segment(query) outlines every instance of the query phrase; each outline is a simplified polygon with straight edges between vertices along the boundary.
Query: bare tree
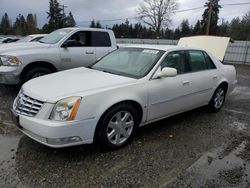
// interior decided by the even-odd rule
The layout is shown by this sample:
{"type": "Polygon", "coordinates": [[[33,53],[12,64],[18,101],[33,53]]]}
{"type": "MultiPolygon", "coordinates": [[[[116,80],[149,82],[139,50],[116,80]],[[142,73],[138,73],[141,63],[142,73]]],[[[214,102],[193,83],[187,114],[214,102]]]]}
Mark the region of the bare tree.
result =
{"type": "Polygon", "coordinates": [[[144,1],[137,10],[139,17],[138,15],[138,19],[151,27],[155,32],[157,37],[158,36],[160,35],[160,32],[163,27],[168,27],[171,22],[171,17],[177,9],[178,7],[178,0],[144,0],[144,1]]]}

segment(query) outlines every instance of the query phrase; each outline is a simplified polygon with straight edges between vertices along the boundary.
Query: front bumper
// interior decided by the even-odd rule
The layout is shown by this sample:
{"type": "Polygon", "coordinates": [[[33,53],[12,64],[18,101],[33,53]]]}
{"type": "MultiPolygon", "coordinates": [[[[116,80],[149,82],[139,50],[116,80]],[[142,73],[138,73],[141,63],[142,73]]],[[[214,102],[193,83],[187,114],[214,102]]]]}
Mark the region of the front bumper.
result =
{"type": "Polygon", "coordinates": [[[79,120],[68,122],[60,122],[48,120],[43,120],[18,114],[12,111],[12,117],[15,123],[18,127],[24,134],[37,141],[47,146],[55,148],[69,147],[70,146],[85,144],[89,144],[93,143],[94,135],[97,122],[97,119],[92,119],[77,121],[79,120]]]}
{"type": "Polygon", "coordinates": [[[4,66],[0,66],[0,84],[11,85],[15,85],[19,84],[19,80],[20,76],[19,67],[14,67],[4,66]]]}

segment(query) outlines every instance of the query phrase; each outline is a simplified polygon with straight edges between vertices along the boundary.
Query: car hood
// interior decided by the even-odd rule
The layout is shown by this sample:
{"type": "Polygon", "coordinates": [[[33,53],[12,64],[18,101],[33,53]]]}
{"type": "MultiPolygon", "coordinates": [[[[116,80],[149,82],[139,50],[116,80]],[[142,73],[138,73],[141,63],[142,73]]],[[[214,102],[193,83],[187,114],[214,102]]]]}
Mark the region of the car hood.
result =
{"type": "Polygon", "coordinates": [[[31,49],[33,50],[39,48],[47,48],[51,45],[49,44],[45,44],[37,42],[25,42],[21,43],[17,43],[1,44],[0,47],[0,54],[4,55],[8,55],[7,53],[11,51],[20,51],[18,50],[22,51],[31,49]]]}
{"type": "Polygon", "coordinates": [[[208,36],[196,36],[192,37],[186,37],[180,38],[179,43],[178,41],[178,46],[185,47],[189,47],[202,49],[207,51],[211,53],[221,61],[223,61],[228,45],[231,40],[230,38],[226,37],[208,36]]]}
{"type": "Polygon", "coordinates": [[[92,92],[96,92],[102,90],[115,87],[119,87],[125,84],[130,84],[136,81],[136,79],[125,77],[91,69],[85,68],[77,68],[52,74],[30,80],[23,85],[22,89],[25,94],[31,97],[39,100],[53,103],[63,98],[70,96],[75,96],[73,95],[79,96],[79,93],[84,94],[92,92]]]}

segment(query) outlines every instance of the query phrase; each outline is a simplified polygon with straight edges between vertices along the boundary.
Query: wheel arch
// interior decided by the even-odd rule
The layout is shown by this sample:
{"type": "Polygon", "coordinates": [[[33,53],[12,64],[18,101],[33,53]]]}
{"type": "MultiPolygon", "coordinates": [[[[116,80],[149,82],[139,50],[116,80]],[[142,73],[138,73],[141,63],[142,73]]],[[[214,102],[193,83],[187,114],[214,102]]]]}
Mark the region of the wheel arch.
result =
{"type": "Polygon", "coordinates": [[[27,72],[33,68],[37,67],[41,67],[50,68],[48,69],[52,70],[52,72],[56,72],[58,71],[56,67],[51,63],[44,61],[37,61],[30,63],[24,67],[20,75],[20,79],[23,80],[24,76],[27,72]]]}
{"type": "Polygon", "coordinates": [[[215,87],[211,97],[210,98],[209,103],[210,103],[217,89],[221,86],[225,87],[226,90],[226,94],[227,93],[229,85],[228,86],[228,81],[224,80],[220,81],[222,82],[218,82],[220,83],[215,87]]]}
{"type": "Polygon", "coordinates": [[[219,85],[218,83],[218,87],[217,85],[216,89],[220,87],[221,86],[223,86],[226,90],[227,93],[228,89],[228,85],[229,87],[228,81],[224,80],[222,82],[221,81],[219,85]]]}

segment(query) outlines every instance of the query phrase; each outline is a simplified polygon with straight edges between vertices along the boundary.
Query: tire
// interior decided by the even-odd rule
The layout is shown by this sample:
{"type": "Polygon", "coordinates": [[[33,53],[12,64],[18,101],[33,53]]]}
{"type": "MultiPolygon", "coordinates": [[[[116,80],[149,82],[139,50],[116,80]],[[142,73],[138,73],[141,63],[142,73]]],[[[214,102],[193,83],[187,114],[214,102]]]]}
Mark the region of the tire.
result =
{"type": "Polygon", "coordinates": [[[122,103],[115,106],[110,109],[103,115],[98,124],[97,129],[97,133],[95,137],[95,139],[100,145],[106,149],[117,149],[122,147],[126,145],[131,141],[134,136],[134,135],[137,130],[139,124],[139,120],[138,115],[135,108],[131,105],[126,103],[122,103]]]}
{"type": "Polygon", "coordinates": [[[51,69],[44,67],[37,67],[33,68],[31,70],[27,71],[23,77],[22,83],[28,82],[27,81],[32,79],[35,78],[46,75],[47,74],[49,74],[53,72],[51,69]]]}
{"type": "Polygon", "coordinates": [[[220,85],[215,91],[212,97],[212,98],[209,103],[208,107],[210,112],[218,112],[222,107],[224,103],[226,95],[226,91],[227,91],[226,87],[222,85],[220,85]]]}

